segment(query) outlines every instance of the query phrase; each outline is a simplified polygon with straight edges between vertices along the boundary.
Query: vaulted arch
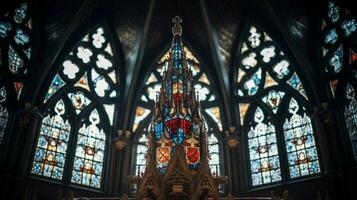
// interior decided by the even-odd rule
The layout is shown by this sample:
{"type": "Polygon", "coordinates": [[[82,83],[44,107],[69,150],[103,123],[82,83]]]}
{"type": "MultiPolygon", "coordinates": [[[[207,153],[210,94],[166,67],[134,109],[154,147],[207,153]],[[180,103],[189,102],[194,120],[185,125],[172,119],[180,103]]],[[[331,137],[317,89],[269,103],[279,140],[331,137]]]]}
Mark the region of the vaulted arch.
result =
{"type": "Polygon", "coordinates": [[[69,182],[98,189],[102,189],[105,175],[105,169],[108,162],[109,146],[112,136],[112,128],[115,123],[115,117],[118,107],[120,90],[119,77],[119,64],[113,52],[113,46],[110,40],[108,30],[103,26],[96,26],[82,37],[82,39],[74,45],[70,52],[62,52],[67,54],[54,75],[45,95],[43,100],[44,104],[43,110],[45,117],[43,118],[37,141],[36,148],[31,169],[31,175],[53,179],[68,184],[69,182]]]}
{"type": "Polygon", "coordinates": [[[310,175],[317,174],[321,171],[320,167],[315,139],[310,117],[308,97],[293,63],[269,34],[258,27],[251,25],[243,39],[237,69],[237,74],[235,80],[235,94],[240,116],[240,123],[243,128],[242,134],[247,147],[248,168],[249,180],[251,187],[283,181],[287,181],[292,179],[310,175]]]}

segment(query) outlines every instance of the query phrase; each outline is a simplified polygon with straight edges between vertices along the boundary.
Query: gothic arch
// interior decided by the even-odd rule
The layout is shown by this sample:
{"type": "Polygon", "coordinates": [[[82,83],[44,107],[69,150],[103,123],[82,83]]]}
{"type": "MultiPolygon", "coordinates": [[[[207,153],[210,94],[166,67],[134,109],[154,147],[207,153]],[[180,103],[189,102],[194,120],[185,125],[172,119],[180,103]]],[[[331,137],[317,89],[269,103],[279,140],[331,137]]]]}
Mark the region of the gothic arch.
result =
{"type": "Polygon", "coordinates": [[[239,56],[239,61],[234,80],[234,87],[235,101],[238,106],[239,114],[239,123],[242,127],[242,136],[245,146],[248,170],[247,173],[250,177],[248,180],[250,187],[254,187],[267,184],[284,181],[320,173],[320,167],[314,134],[311,122],[310,115],[311,115],[309,101],[305,88],[296,71],[296,65],[274,40],[270,35],[259,27],[254,25],[250,25],[243,38],[239,56]],[[290,114],[283,113],[290,110],[290,114]],[[298,145],[294,144],[299,141],[298,145]]]}
{"type": "Polygon", "coordinates": [[[82,36],[81,40],[76,43],[69,52],[65,52],[59,68],[52,70],[55,72],[43,99],[44,106],[41,108],[45,114],[39,133],[31,171],[32,176],[45,177],[66,184],[70,183],[94,188],[99,190],[103,189],[107,171],[108,158],[112,137],[113,127],[117,122],[115,116],[118,109],[121,90],[120,85],[120,64],[114,53],[115,51],[106,25],[100,25],[95,26],[82,36]]]}

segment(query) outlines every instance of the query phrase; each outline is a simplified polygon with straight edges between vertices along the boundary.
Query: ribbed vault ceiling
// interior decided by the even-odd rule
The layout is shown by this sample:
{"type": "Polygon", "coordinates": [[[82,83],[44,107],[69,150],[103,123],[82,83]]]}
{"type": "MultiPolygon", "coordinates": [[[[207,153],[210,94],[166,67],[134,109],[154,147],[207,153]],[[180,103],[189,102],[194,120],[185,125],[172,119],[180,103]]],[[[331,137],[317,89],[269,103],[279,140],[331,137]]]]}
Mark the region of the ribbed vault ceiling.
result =
{"type": "MultiPolygon", "coordinates": [[[[50,68],[56,59],[60,59],[60,52],[75,42],[75,36],[96,22],[104,19],[112,30],[119,44],[118,52],[122,52],[123,67],[126,79],[123,92],[124,101],[128,104],[126,115],[130,115],[133,108],[132,103],[140,94],[132,90],[143,84],[143,78],[147,77],[151,66],[169,47],[171,40],[171,19],[176,15],[180,15],[183,19],[183,39],[195,54],[203,61],[205,69],[214,81],[219,97],[222,101],[223,112],[228,126],[234,124],[234,115],[229,108],[231,103],[230,80],[234,71],[238,48],[243,29],[250,23],[260,25],[281,42],[283,47],[289,49],[290,53],[297,59],[302,71],[309,75],[305,78],[313,81],[319,58],[319,48],[318,44],[320,27],[319,17],[327,4],[325,1],[297,0],[194,0],[190,1],[176,0],[150,0],[146,1],[138,0],[123,1],[111,0],[88,0],[84,1],[56,0],[34,1],[34,19],[37,19],[39,31],[37,38],[41,40],[41,61],[39,70],[50,68]]],[[[352,1],[340,2],[355,12],[357,8],[352,6],[352,1]]],[[[125,116],[122,123],[125,129],[129,122],[129,116],[125,116]]],[[[319,95],[315,94],[315,101],[319,103],[319,95]]],[[[0,11],[6,10],[4,6],[0,11]]]]}

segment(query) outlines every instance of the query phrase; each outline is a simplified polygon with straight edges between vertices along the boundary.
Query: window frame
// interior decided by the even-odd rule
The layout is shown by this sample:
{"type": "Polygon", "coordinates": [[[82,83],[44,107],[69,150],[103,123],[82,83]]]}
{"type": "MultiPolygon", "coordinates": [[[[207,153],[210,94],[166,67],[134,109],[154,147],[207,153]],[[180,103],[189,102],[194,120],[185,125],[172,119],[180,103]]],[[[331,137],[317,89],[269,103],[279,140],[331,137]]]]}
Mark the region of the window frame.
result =
{"type": "MultiPolygon", "coordinates": [[[[116,100],[122,99],[122,92],[121,87],[124,83],[122,62],[122,52],[118,51],[120,44],[114,38],[113,28],[107,24],[105,20],[101,19],[94,22],[87,31],[79,34],[74,34],[69,37],[71,42],[67,42],[65,47],[59,50],[60,54],[52,64],[59,67],[52,68],[46,76],[45,83],[41,87],[43,91],[39,93],[40,101],[40,110],[46,115],[49,109],[53,109],[55,104],[60,100],[68,101],[65,105],[70,113],[68,118],[71,127],[63,171],[63,178],[60,180],[32,173],[33,164],[35,159],[35,155],[42,125],[42,118],[38,125],[35,135],[34,141],[36,141],[32,149],[27,175],[32,178],[38,180],[57,184],[99,193],[103,193],[107,190],[108,186],[107,182],[109,175],[112,150],[111,146],[114,138],[113,131],[118,125],[118,114],[121,109],[122,103],[116,100]],[[88,34],[94,34],[98,28],[102,28],[104,32],[102,35],[105,39],[105,44],[111,45],[112,55],[110,60],[113,64],[112,69],[117,81],[110,86],[116,91],[116,96],[111,100],[105,97],[105,104],[109,104],[114,106],[113,117],[113,125],[109,119],[109,114],[101,103],[101,99],[95,95],[95,91],[88,91],[71,83],[67,83],[52,94],[52,96],[46,100],[45,99],[49,89],[55,76],[59,74],[63,63],[71,51],[83,45],[81,40],[88,34]],[[77,147],[78,133],[81,124],[90,125],[83,121],[87,121],[90,114],[93,110],[97,110],[101,120],[97,127],[100,129],[102,128],[106,138],[105,143],[100,187],[97,188],[87,185],[73,183],[71,180],[74,168],[74,159],[77,147]],[[77,114],[68,96],[69,93],[74,93],[82,91],[91,102],[78,114],[77,114]],[[113,103],[108,103],[112,101],[113,103]]],[[[93,57],[98,52],[92,43],[88,48],[93,52],[93,57]]],[[[82,69],[84,64],[81,62],[78,66],[82,71],[88,69],[82,69]]],[[[94,69],[96,67],[91,67],[90,70],[94,69]]]]}
{"type": "MultiPolygon", "coordinates": [[[[306,83],[304,77],[298,75],[304,74],[287,47],[284,46],[284,42],[277,38],[275,32],[270,29],[252,21],[248,21],[244,26],[240,35],[241,37],[239,44],[236,49],[236,56],[233,67],[235,73],[231,76],[232,80],[232,93],[237,112],[237,125],[240,127],[243,144],[242,146],[244,163],[246,163],[243,170],[246,175],[245,178],[245,182],[249,191],[253,191],[259,189],[272,187],[289,183],[298,182],[313,178],[319,178],[322,176],[324,168],[322,161],[319,145],[319,139],[317,136],[315,125],[312,119],[312,107],[314,103],[312,92],[306,83]],[[286,145],[284,137],[284,132],[283,125],[286,118],[273,113],[271,109],[263,102],[262,98],[268,95],[268,93],[273,90],[286,92],[285,93],[277,109],[277,114],[283,107],[287,107],[289,102],[283,102],[293,98],[298,102],[300,107],[304,107],[306,115],[311,119],[311,124],[317,153],[320,172],[294,178],[290,178],[290,171],[287,156],[286,145]],[[290,66],[289,78],[277,79],[280,81],[273,80],[279,84],[263,88],[266,72],[274,79],[276,75],[273,76],[271,72],[274,65],[267,67],[271,61],[263,64],[257,59],[257,63],[254,70],[247,72],[245,76],[256,73],[260,69],[262,70],[261,75],[261,80],[258,85],[259,89],[254,95],[243,94],[243,96],[239,96],[236,91],[240,88],[238,86],[244,83],[244,78],[243,76],[239,83],[237,82],[238,74],[238,69],[242,67],[241,63],[243,58],[241,51],[243,43],[248,39],[250,27],[255,27],[259,33],[266,34],[272,39],[269,43],[279,50],[283,52],[284,54],[280,60],[286,60],[289,62],[290,66]],[[247,125],[254,114],[253,110],[255,111],[257,107],[261,108],[266,117],[270,116],[270,120],[275,129],[275,133],[277,141],[278,152],[281,174],[281,181],[280,181],[253,186],[252,182],[251,169],[247,131],[248,127],[247,125]],[[290,79],[295,72],[304,88],[305,93],[308,100],[296,89],[286,83],[286,81],[290,79]],[[243,124],[241,125],[240,109],[239,106],[240,103],[248,103],[249,106],[243,120],[243,124]]],[[[260,52],[265,47],[260,44],[256,49],[255,47],[256,52],[260,52]]],[[[248,47],[247,51],[243,52],[247,54],[252,48],[248,47]]]]}

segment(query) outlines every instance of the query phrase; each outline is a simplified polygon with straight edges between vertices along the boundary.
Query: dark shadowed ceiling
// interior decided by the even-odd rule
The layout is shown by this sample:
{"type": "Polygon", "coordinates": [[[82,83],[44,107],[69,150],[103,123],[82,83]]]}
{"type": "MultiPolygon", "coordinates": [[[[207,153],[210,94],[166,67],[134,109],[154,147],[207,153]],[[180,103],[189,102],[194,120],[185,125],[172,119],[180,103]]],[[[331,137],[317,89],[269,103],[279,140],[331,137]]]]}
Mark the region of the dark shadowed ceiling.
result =
{"type": "MultiPolygon", "coordinates": [[[[234,118],[230,112],[229,105],[231,95],[229,83],[235,68],[237,50],[240,46],[240,38],[245,27],[252,23],[260,26],[278,39],[283,48],[288,49],[291,55],[295,57],[302,71],[309,75],[306,79],[313,80],[319,54],[315,44],[319,41],[320,19],[327,3],[322,0],[313,1],[309,0],[188,0],[80,0],[73,1],[68,0],[40,0],[34,2],[34,18],[38,19],[39,32],[36,38],[41,41],[41,61],[39,71],[48,68],[53,65],[60,56],[59,52],[69,48],[84,30],[99,21],[105,20],[113,32],[118,44],[117,52],[121,52],[125,77],[124,101],[128,104],[127,109],[133,109],[132,101],[140,95],[134,88],[140,87],[147,76],[153,64],[169,47],[171,40],[171,19],[178,14],[183,20],[183,40],[202,61],[207,72],[214,81],[222,103],[222,107],[226,114],[227,126],[231,125],[234,118]]],[[[355,12],[357,8],[352,6],[352,1],[342,1],[341,3],[355,12]]],[[[126,116],[122,126],[127,126],[129,116],[126,116]]]]}

